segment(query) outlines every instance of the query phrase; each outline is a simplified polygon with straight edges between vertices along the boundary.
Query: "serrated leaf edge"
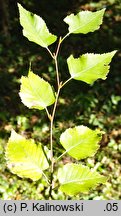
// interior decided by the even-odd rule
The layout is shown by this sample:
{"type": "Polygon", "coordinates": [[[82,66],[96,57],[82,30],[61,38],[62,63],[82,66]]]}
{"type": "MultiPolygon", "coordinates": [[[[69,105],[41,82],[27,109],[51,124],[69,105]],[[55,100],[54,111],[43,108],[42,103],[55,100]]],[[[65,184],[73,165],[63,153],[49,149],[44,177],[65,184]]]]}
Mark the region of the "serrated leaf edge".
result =
{"type": "MultiPolygon", "coordinates": [[[[90,32],[94,32],[94,31],[99,29],[101,24],[102,24],[103,20],[103,16],[102,19],[102,20],[98,27],[94,30],[92,31],[87,32],[89,33],[90,32]]],[[[75,30],[71,32],[70,30],[69,34],[74,34],[72,33],[76,34],[80,34],[78,33],[74,33],[74,32],[79,30],[80,28],[81,27],[77,28],[76,30],[75,30]]],[[[87,25],[95,19],[95,17],[90,20],[92,21],[87,22],[86,25],[87,25]]],[[[106,9],[102,9],[101,10],[94,12],[91,13],[95,13],[100,11],[104,11],[105,12],[106,9]]],[[[79,12],[79,13],[75,15],[73,14],[72,14],[66,17],[68,17],[72,15],[76,16],[77,15],[82,12],[79,12]]],[[[87,10],[85,11],[81,11],[84,12],[92,12],[87,10]]],[[[64,18],[64,22],[68,24],[69,25],[65,20],[67,18],[64,18]]],[[[82,24],[81,28],[83,28],[85,26],[83,25],[82,24]]],[[[82,34],[86,34],[84,33],[79,33],[82,34]]],[[[97,15],[97,16],[98,17],[100,14],[97,15]]],[[[104,13],[102,14],[104,15],[104,13]]]]}
{"type": "MultiPolygon", "coordinates": [[[[73,57],[74,61],[75,60],[79,60],[82,56],[90,55],[94,55],[94,56],[98,55],[99,56],[111,53],[114,53],[111,58],[112,59],[115,54],[117,51],[118,50],[116,50],[111,52],[100,54],[92,53],[88,53],[81,55],[77,58],[74,58],[74,56],[72,55],[69,56],[67,60],[68,63],[68,59],[72,57],[73,57]]],[[[105,60],[103,60],[94,65],[93,66],[81,71],[81,72],[78,73],[77,72],[75,76],[70,74],[72,78],[73,79],[79,76],[79,74],[82,74],[86,72],[84,71],[87,71],[91,69],[99,64],[105,60]]],[[[111,62],[110,62],[105,65],[104,63],[104,67],[107,66],[109,67],[107,72],[105,76],[106,77],[100,78],[104,80],[106,79],[110,68],[110,64],[111,62]]],[[[104,59],[106,59],[110,58],[108,57],[106,58],[104,59]]]]}

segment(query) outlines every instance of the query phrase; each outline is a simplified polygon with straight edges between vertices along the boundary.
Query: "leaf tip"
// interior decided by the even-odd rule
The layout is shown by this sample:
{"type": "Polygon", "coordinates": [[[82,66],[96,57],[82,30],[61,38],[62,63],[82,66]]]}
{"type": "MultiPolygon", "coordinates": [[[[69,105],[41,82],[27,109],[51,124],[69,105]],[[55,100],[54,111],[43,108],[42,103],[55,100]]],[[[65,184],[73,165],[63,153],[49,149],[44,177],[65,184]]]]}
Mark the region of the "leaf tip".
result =
{"type": "Polygon", "coordinates": [[[20,13],[21,9],[24,9],[20,3],[17,3],[17,5],[20,13]]]}
{"type": "Polygon", "coordinates": [[[101,11],[105,12],[106,11],[106,7],[100,10],[101,11]]]}
{"type": "Polygon", "coordinates": [[[20,7],[22,5],[19,3],[17,3],[17,6],[20,7]]]}
{"type": "Polygon", "coordinates": [[[111,52],[113,53],[113,57],[118,51],[119,50],[115,50],[111,52]]]}

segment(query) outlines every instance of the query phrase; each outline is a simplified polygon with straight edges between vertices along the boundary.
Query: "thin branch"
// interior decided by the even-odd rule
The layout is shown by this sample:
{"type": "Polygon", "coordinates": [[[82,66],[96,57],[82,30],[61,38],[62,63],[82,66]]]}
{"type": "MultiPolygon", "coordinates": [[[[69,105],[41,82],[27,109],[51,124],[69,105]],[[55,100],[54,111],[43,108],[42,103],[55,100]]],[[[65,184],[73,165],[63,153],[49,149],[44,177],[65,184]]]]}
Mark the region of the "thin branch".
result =
{"type": "Polygon", "coordinates": [[[69,79],[64,82],[61,86],[61,88],[67,84],[71,79],[72,81],[72,77],[69,78],[69,79]]]}
{"type": "Polygon", "coordinates": [[[99,161],[95,166],[96,167],[92,168],[92,171],[95,172],[97,170],[101,163],[99,161]]]}
{"type": "Polygon", "coordinates": [[[49,119],[50,120],[51,120],[51,116],[46,106],[45,108],[46,112],[49,119]]]}
{"type": "Polygon", "coordinates": [[[60,46],[62,42],[62,40],[60,36],[59,41],[56,52],[55,57],[57,58],[60,47],[60,46]]]}
{"type": "MultiPolygon", "coordinates": [[[[60,91],[60,88],[58,88],[58,93],[57,91],[56,99],[54,105],[52,114],[50,122],[50,146],[51,144],[50,148],[51,146],[50,150],[51,154],[50,157],[52,164],[53,162],[53,138],[52,140],[53,132],[53,123],[55,115],[55,113],[57,105],[59,95],[60,91]]],[[[51,171],[53,172],[53,165],[51,171]]]]}
{"type": "Polygon", "coordinates": [[[51,165],[51,169],[50,184],[49,197],[53,198],[52,197],[52,188],[53,176],[54,162],[55,162],[53,156],[53,123],[55,115],[55,113],[57,105],[59,95],[60,89],[59,87],[58,90],[56,97],[56,101],[55,101],[53,110],[50,122],[50,155],[51,165]]]}
{"type": "Polygon", "coordinates": [[[56,52],[57,53],[52,54],[52,53],[49,49],[48,47],[47,49],[48,51],[53,59],[54,59],[55,63],[56,72],[57,88],[57,92],[55,101],[54,105],[51,116],[46,108],[46,110],[48,117],[50,121],[50,156],[51,166],[50,170],[51,168],[50,182],[49,197],[49,198],[53,199],[52,195],[53,183],[53,179],[54,165],[55,161],[53,155],[53,125],[56,109],[59,95],[62,84],[60,81],[59,77],[58,62],[57,60],[60,47],[61,43],[62,42],[61,37],[60,37],[56,52]]]}
{"type": "Polygon", "coordinates": [[[52,188],[53,174],[53,165],[54,167],[53,158],[53,118],[52,116],[50,123],[50,153],[51,167],[50,183],[49,196],[50,197],[52,198],[52,188]]]}
{"type": "Polygon", "coordinates": [[[61,38],[60,36],[59,41],[56,52],[54,55],[55,64],[56,70],[57,84],[59,89],[60,82],[59,77],[59,75],[58,63],[57,59],[60,48],[61,42],[62,41],[61,38]]]}
{"type": "Polygon", "coordinates": [[[54,119],[55,113],[57,105],[58,99],[60,92],[61,87],[61,83],[59,83],[59,87],[57,93],[55,102],[52,115],[53,121],[54,119]]]}
{"type": "Polygon", "coordinates": [[[60,80],[59,79],[59,75],[58,64],[56,54],[54,59],[55,59],[56,74],[57,82],[58,87],[59,89],[60,80]]]}
{"type": "MultiPolygon", "coordinates": [[[[53,179],[54,165],[55,161],[53,155],[53,124],[56,110],[57,106],[58,99],[60,92],[61,88],[71,80],[73,78],[70,78],[62,84],[62,82],[60,82],[59,75],[58,62],[57,60],[60,47],[60,46],[62,42],[69,34],[67,34],[62,40],[61,37],[60,37],[56,52],[57,53],[52,54],[52,53],[47,46],[47,49],[52,58],[54,59],[55,63],[56,72],[57,86],[58,86],[57,91],[56,97],[54,105],[51,116],[50,114],[47,108],[46,107],[46,112],[48,117],[50,121],[50,153],[51,169],[50,167],[51,171],[50,180],[49,197],[52,199],[53,199],[52,195],[53,183],[53,179]]],[[[57,160],[65,154],[66,154],[66,152],[60,156],[57,160]]]]}
{"type": "Polygon", "coordinates": [[[56,160],[57,161],[67,153],[69,151],[65,151],[64,153],[59,156],[56,160]]]}
{"type": "Polygon", "coordinates": [[[50,185],[49,179],[48,178],[42,170],[42,173],[45,178],[46,182],[50,185]]]}
{"type": "Polygon", "coordinates": [[[61,44],[70,34],[69,31],[61,40],[61,44]]]}
{"type": "Polygon", "coordinates": [[[53,172],[53,118],[52,116],[50,123],[50,159],[52,164],[51,165],[51,172],[53,172]]]}
{"type": "Polygon", "coordinates": [[[54,56],[48,47],[46,47],[47,50],[53,59],[54,59],[54,56]]]}

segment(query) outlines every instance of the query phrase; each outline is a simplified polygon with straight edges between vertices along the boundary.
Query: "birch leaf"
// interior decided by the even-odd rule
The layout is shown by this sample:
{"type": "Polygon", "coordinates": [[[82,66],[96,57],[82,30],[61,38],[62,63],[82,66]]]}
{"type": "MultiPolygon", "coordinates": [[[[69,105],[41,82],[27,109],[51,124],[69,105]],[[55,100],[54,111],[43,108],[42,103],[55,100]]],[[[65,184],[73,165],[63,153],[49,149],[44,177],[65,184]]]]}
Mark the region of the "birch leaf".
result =
{"type": "Polygon", "coordinates": [[[67,60],[67,62],[70,74],[73,79],[83,81],[89,84],[91,84],[95,81],[100,78],[104,80],[107,78],[107,73],[108,75],[110,67],[109,65],[112,59],[116,52],[117,51],[113,51],[108,53],[102,54],[97,54],[89,53],[82,55],[78,58],[75,58],[71,55],[67,60]]]}
{"type": "Polygon", "coordinates": [[[42,148],[42,146],[40,142],[37,146],[34,141],[35,140],[30,139],[28,140],[18,134],[13,130],[10,137],[8,142],[7,145],[5,154],[6,154],[7,165],[11,172],[18,175],[18,176],[24,178],[22,177],[33,179],[31,180],[35,181],[41,178],[43,173],[43,170],[46,170],[49,166],[48,162],[42,148]]]}
{"type": "Polygon", "coordinates": [[[99,174],[98,172],[91,170],[87,167],[80,164],[76,164],[70,163],[72,164],[68,164],[64,165],[61,169],[60,167],[58,171],[58,176],[57,176],[61,186],[60,185],[60,190],[68,195],[75,195],[79,193],[87,192],[91,189],[93,189],[99,184],[104,184],[107,180],[107,178],[99,174]]]}
{"type": "Polygon", "coordinates": [[[65,21],[69,26],[69,34],[74,33],[72,34],[76,34],[81,33],[86,34],[90,32],[94,32],[94,31],[99,29],[101,24],[102,24],[103,17],[105,10],[106,9],[101,9],[103,10],[100,10],[96,12],[86,11],[82,11],[77,14],[77,15],[72,14],[68,16],[64,19],[64,23],[65,21]]]}
{"type": "Polygon", "coordinates": [[[20,23],[23,28],[23,35],[28,38],[28,40],[33,42],[45,48],[46,48],[50,45],[56,41],[57,38],[58,37],[50,33],[47,27],[45,22],[42,18],[37,15],[30,12],[25,9],[19,4],[18,5],[20,17],[20,23]]]}
{"type": "Polygon", "coordinates": [[[19,94],[23,103],[23,104],[29,108],[35,108],[40,110],[44,109],[48,106],[54,103],[55,99],[55,97],[53,91],[53,90],[50,84],[43,79],[39,77],[39,76],[35,74],[31,71],[29,71],[28,77],[22,76],[21,81],[21,85],[20,92],[19,94]]]}
{"type": "Polygon", "coordinates": [[[73,128],[66,129],[65,132],[62,133],[60,137],[60,142],[62,145],[66,150],[66,152],[74,158],[79,160],[85,158],[94,156],[94,155],[97,151],[99,147],[99,143],[102,137],[102,132],[101,131],[97,129],[98,130],[92,130],[85,126],[81,125],[82,126],[77,126],[73,128]]]}

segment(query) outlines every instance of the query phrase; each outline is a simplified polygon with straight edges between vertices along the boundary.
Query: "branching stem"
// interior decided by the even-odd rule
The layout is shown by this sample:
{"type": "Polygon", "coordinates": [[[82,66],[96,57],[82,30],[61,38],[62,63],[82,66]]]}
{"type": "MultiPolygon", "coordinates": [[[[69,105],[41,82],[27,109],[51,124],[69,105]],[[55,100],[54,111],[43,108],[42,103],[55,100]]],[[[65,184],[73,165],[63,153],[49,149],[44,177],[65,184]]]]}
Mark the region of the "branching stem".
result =
{"type": "Polygon", "coordinates": [[[52,112],[52,114],[49,113],[46,107],[46,112],[48,117],[50,121],[50,158],[51,164],[50,171],[51,169],[50,181],[49,198],[52,199],[53,199],[52,195],[53,183],[53,179],[54,165],[55,161],[53,155],[53,124],[55,116],[55,114],[57,106],[59,96],[61,88],[68,82],[73,78],[70,78],[62,84],[62,82],[60,81],[58,65],[58,55],[60,48],[60,46],[62,42],[62,41],[63,40],[68,36],[66,36],[62,39],[60,38],[62,37],[60,37],[58,45],[55,53],[53,55],[51,52],[48,47],[47,49],[53,59],[54,59],[56,72],[57,87],[57,91],[55,101],[52,112]]]}
{"type": "Polygon", "coordinates": [[[55,114],[56,109],[59,95],[60,91],[60,87],[59,86],[58,91],[56,97],[56,99],[54,105],[52,114],[50,122],[50,153],[51,167],[51,171],[50,182],[51,186],[50,184],[49,198],[50,196],[52,199],[52,194],[53,180],[53,174],[54,164],[55,160],[54,162],[53,151],[53,125],[55,114]]]}
{"type": "MultiPolygon", "coordinates": [[[[47,113],[49,117],[51,118],[49,118],[50,120],[50,154],[51,166],[51,170],[50,183],[49,198],[53,199],[52,198],[52,194],[53,182],[53,176],[54,164],[53,149],[53,124],[56,110],[58,99],[61,87],[61,83],[59,77],[58,62],[57,60],[60,47],[61,42],[61,38],[60,38],[57,48],[56,53],[54,54],[50,53],[52,52],[49,52],[54,60],[55,62],[56,73],[57,81],[57,92],[54,105],[53,108],[51,116],[49,115],[51,114],[47,113]]],[[[47,110],[45,111],[47,112],[47,110]]]]}

